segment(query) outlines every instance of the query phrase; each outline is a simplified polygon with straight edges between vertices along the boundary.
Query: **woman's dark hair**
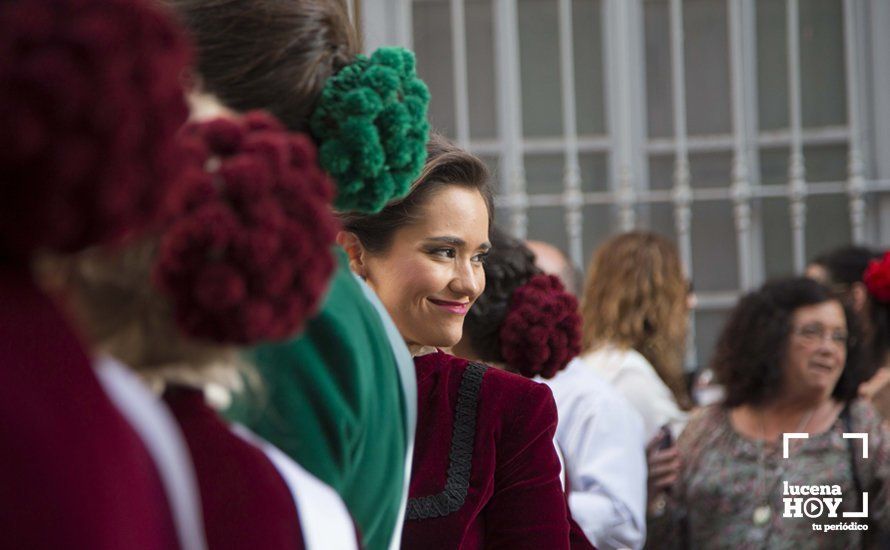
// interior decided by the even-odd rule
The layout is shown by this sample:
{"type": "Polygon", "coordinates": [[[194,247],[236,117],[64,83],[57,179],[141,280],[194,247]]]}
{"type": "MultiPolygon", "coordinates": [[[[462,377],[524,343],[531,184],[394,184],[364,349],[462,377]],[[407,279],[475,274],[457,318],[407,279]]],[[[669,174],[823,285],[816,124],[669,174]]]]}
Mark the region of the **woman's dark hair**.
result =
{"type": "Polygon", "coordinates": [[[489,173],[484,163],[477,157],[457,147],[439,134],[431,134],[427,147],[427,159],[422,172],[405,197],[391,202],[378,213],[370,214],[355,212],[345,213],[340,216],[344,230],[355,234],[366,250],[371,253],[381,253],[388,249],[397,230],[419,220],[423,208],[435,193],[448,186],[454,185],[479,191],[486,204],[490,225],[493,217],[493,204],[489,182],[489,173]]]}
{"type": "Polygon", "coordinates": [[[492,245],[484,266],[486,285],[484,292],[479,296],[465,318],[464,332],[476,357],[484,362],[505,363],[501,350],[500,332],[509,310],[511,297],[514,291],[542,271],[535,266],[534,255],[521,241],[510,236],[496,226],[492,226],[490,232],[490,241],[492,245]]]}
{"type": "MultiPolygon", "coordinates": [[[[882,254],[863,247],[850,246],[836,249],[816,257],[810,264],[823,267],[829,278],[829,284],[840,296],[845,303],[850,303],[852,286],[858,283],[862,284],[864,274],[871,261],[881,259],[882,254]]],[[[868,299],[861,314],[860,328],[864,351],[866,355],[864,361],[864,379],[870,378],[883,364],[890,349],[890,304],[879,302],[868,292],[868,299]]]]}
{"type": "Polygon", "coordinates": [[[864,247],[850,246],[835,249],[815,257],[810,263],[820,266],[826,270],[831,284],[850,285],[861,282],[865,271],[871,261],[880,259],[881,255],[864,247]]]}
{"type": "Polygon", "coordinates": [[[190,31],[198,51],[197,69],[205,91],[215,95],[228,107],[243,112],[261,108],[272,113],[292,131],[307,131],[309,114],[313,111],[327,80],[344,66],[352,61],[360,50],[358,39],[343,0],[166,0],[178,13],[190,31]]]}
{"type": "Polygon", "coordinates": [[[718,381],[726,390],[724,405],[729,408],[745,404],[762,405],[777,397],[783,389],[783,370],[792,328],[793,313],[799,308],[834,301],[843,304],[849,336],[846,360],[843,371],[832,393],[835,399],[845,402],[856,397],[859,384],[863,381],[857,319],[851,308],[843,303],[826,287],[811,279],[802,277],[776,280],[768,283],[743,297],[733,310],[719,337],[711,367],[718,381]]]}

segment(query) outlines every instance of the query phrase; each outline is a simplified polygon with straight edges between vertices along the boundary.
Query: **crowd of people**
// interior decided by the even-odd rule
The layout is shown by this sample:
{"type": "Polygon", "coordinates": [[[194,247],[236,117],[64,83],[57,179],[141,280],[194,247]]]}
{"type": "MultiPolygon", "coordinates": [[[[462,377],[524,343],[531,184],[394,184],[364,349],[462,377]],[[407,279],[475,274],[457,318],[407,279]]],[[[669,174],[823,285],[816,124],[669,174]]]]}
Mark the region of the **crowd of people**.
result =
{"type": "Polygon", "coordinates": [[[429,129],[429,93],[407,49],[386,47],[364,56],[345,4],[337,0],[11,0],[0,4],[0,379],[0,528],[13,548],[165,549],[694,548],[887,548],[890,538],[890,255],[855,246],[815,257],[804,276],[776,279],[741,297],[728,317],[709,365],[712,402],[696,402],[684,366],[688,316],[696,300],[673,242],[648,230],[618,234],[599,244],[583,277],[561,251],[543,242],[518,240],[495,224],[490,175],[483,161],[429,129]],[[811,486],[827,487],[840,496],[823,518],[788,513],[789,493],[811,486]]]}

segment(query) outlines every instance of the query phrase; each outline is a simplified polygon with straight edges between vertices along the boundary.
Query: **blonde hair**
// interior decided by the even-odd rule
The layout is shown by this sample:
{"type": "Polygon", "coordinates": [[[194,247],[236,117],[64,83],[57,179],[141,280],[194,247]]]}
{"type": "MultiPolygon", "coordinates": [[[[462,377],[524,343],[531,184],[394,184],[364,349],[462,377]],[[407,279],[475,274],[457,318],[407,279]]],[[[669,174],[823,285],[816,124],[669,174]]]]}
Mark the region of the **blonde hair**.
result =
{"type": "Polygon", "coordinates": [[[75,317],[96,352],[108,354],[130,367],[157,388],[165,382],[176,382],[194,385],[204,382],[215,382],[231,388],[237,377],[232,375],[234,370],[245,366],[239,358],[235,348],[189,338],[181,334],[176,324],[173,310],[168,300],[157,292],[151,282],[151,269],[157,246],[157,238],[148,238],[119,247],[97,247],[69,257],[43,258],[38,266],[44,281],[50,281],[50,275],[57,281],[51,284],[65,294],[75,317]]]}
{"type": "Polygon", "coordinates": [[[691,404],[684,380],[682,362],[687,328],[686,324],[688,283],[684,276],[676,247],[668,240],[652,232],[636,231],[619,235],[610,239],[597,250],[589,265],[581,307],[583,326],[582,346],[586,352],[607,345],[613,345],[623,349],[634,349],[645,357],[668,387],[681,408],[688,408],[691,404]]]}

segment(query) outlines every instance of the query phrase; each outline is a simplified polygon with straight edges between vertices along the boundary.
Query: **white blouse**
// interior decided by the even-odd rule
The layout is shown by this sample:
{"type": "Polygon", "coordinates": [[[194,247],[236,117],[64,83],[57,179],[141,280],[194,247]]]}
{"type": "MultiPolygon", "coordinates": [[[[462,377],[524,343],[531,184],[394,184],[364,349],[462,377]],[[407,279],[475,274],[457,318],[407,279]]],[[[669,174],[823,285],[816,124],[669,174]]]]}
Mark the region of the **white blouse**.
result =
{"type": "Polygon", "coordinates": [[[653,366],[639,353],[633,349],[623,350],[613,346],[604,346],[580,356],[580,360],[593,368],[625,397],[641,415],[644,425],[644,433],[647,443],[663,425],[668,424],[675,440],[683,430],[688,419],[688,414],[680,409],[672,393],[656,372],[653,366]]]}
{"type": "Polygon", "coordinates": [[[592,368],[577,358],[551,380],[543,380],[552,390],[559,414],[556,438],[565,456],[565,468],[570,487],[568,499],[572,515],[592,543],[601,550],[636,549],[642,548],[645,538],[646,468],[642,420],[630,404],[592,368]]]}

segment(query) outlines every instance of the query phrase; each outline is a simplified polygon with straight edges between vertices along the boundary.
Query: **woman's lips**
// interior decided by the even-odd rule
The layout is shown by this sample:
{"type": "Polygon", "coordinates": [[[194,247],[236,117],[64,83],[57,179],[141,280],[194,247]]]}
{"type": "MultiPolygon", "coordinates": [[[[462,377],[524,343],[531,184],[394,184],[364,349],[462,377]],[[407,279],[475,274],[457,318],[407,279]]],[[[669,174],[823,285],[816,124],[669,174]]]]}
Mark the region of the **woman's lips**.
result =
{"type": "Polygon", "coordinates": [[[810,365],[811,368],[815,368],[816,370],[820,370],[830,372],[834,370],[834,366],[829,364],[812,362],[810,365]]]}
{"type": "Polygon", "coordinates": [[[455,314],[464,315],[466,314],[469,308],[469,302],[457,302],[428,298],[429,301],[438,306],[443,308],[448,311],[455,314]]]}

